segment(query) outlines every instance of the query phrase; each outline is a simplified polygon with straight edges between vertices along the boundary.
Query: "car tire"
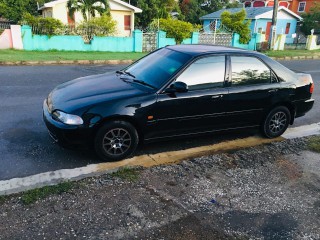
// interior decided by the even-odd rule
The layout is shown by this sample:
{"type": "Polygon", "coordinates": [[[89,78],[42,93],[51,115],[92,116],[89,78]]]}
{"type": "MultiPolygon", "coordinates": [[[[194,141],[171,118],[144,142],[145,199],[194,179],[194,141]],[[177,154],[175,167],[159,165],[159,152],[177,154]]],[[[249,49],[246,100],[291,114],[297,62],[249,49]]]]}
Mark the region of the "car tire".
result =
{"type": "Polygon", "coordinates": [[[262,125],[262,133],[268,138],[275,138],[280,136],[285,132],[288,127],[290,120],[291,117],[290,112],[287,107],[283,106],[279,106],[274,108],[268,113],[262,125]]]}
{"type": "Polygon", "coordinates": [[[114,161],[121,160],[125,158],[133,153],[137,147],[139,139],[137,131],[133,125],[127,122],[123,121],[113,121],[107,123],[100,128],[97,133],[94,142],[95,150],[99,157],[106,161],[114,161]]]}

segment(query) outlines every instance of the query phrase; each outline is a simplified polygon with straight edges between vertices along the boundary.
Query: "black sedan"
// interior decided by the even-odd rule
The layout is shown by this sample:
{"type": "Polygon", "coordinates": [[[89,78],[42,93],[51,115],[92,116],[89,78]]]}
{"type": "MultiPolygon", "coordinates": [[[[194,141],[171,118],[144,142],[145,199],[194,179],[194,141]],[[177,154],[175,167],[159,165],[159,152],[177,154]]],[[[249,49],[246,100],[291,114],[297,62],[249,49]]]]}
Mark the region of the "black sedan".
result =
{"type": "Polygon", "coordinates": [[[310,74],[295,73],[275,61],[260,53],[226,47],[203,45],[179,45],[165,47],[148,55],[119,72],[91,76],[77,79],[58,86],[52,91],[44,102],[43,111],[44,120],[51,136],[60,144],[66,146],[77,144],[88,144],[93,146],[100,157],[106,160],[121,160],[134,152],[139,142],[147,142],[176,137],[208,133],[223,130],[259,127],[264,135],[269,138],[277,137],[284,133],[289,124],[293,124],[294,118],[302,116],[312,108],[314,101],[311,97],[314,85],[310,74]]]}

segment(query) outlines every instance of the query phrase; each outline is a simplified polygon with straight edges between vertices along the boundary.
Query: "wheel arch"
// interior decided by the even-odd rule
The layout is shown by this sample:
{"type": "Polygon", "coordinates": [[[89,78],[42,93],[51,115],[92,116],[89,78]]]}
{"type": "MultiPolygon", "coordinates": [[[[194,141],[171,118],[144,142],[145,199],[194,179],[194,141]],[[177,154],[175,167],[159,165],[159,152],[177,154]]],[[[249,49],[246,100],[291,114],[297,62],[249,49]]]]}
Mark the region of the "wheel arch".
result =
{"type": "Polygon", "coordinates": [[[292,103],[288,102],[277,102],[279,103],[274,104],[268,108],[264,111],[263,122],[264,120],[272,109],[273,109],[277,107],[282,106],[287,107],[290,113],[290,122],[289,122],[291,126],[294,123],[295,115],[296,110],[294,105],[292,103]]]}
{"type": "Polygon", "coordinates": [[[132,117],[128,116],[110,116],[112,117],[107,117],[100,121],[95,127],[94,131],[94,135],[95,137],[98,131],[102,126],[108,122],[113,121],[124,121],[129,123],[132,124],[135,128],[138,134],[138,139],[139,143],[143,142],[144,140],[144,135],[141,127],[137,120],[132,117]]]}

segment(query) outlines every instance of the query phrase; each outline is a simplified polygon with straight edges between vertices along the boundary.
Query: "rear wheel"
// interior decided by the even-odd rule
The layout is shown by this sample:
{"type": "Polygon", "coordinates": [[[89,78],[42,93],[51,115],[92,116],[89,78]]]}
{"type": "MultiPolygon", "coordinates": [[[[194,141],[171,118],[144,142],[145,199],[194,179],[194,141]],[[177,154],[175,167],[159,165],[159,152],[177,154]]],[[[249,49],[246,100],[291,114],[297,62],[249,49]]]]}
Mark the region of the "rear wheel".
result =
{"type": "Polygon", "coordinates": [[[278,106],[271,110],[264,120],[262,127],[262,131],[265,136],[269,138],[275,138],[280,136],[285,132],[288,127],[290,120],[290,112],[287,107],[283,106],[278,106]]]}
{"type": "Polygon", "coordinates": [[[136,129],[130,123],[123,121],[114,121],[107,123],[102,127],[98,131],[95,138],[95,149],[97,154],[103,159],[107,161],[115,161],[123,159],[128,156],[134,152],[138,144],[138,135],[136,129]]]}

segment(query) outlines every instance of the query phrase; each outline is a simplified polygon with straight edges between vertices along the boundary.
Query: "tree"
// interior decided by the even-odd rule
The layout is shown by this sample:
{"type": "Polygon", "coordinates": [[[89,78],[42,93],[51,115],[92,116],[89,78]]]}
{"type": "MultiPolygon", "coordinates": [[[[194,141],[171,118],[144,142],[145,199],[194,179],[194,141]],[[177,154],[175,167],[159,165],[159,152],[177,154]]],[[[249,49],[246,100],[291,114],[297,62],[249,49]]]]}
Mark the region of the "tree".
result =
{"type": "Polygon", "coordinates": [[[316,32],[320,31],[320,3],[315,3],[315,5],[310,9],[310,13],[304,14],[302,16],[303,18],[303,22],[301,27],[301,31],[306,35],[310,35],[312,29],[315,29],[316,32]]]}
{"type": "Polygon", "coordinates": [[[226,27],[232,31],[238,33],[240,36],[240,43],[247,44],[250,40],[250,35],[251,31],[249,25],[250,27],[250,21],[246,19],[246,12],[243,8],[242,10],[233,14],[228,11],[224,11],[221,15],[221,23],[226,27]]]}
{"type": "Polygon", "coordinates": [[[228,1],[226,0],[219,1],[209,0],[180,0],[180,3],[179,3],[181,11],[185,18],[185,21],[187,21],[191,23],[196,24],[200,23],[200,17],[211,13],[221,9],[228,1]]]}
{"type": "Polygon", "coordinates": [[[108,0],[68,0],[67,5],[67,6],[69,13],[70,18],[74,19],[73,18],[76,11],[81,12],[84,19],[86,21],[90,20],[91,18],[96,16],[97,11],[100,15],[105,14],[109,14],[109,7],[108,0]]]}
{"type": "MultiPolygon", "coordinates": [[[[28,13],[29,13],[34,16],[35,16],[39,15],[37,5],[37,1],[31,0],[0,0],[0,16],[1,16],[9,20],[16,22],[20,21],[22,18],[23,14],[28,13]]],[[[38,0],[39,4],[42,4],[49,1],[51,0],[38,0]]]]}

